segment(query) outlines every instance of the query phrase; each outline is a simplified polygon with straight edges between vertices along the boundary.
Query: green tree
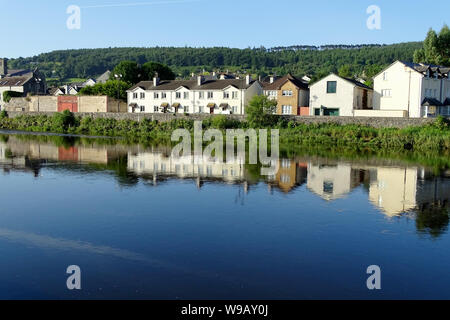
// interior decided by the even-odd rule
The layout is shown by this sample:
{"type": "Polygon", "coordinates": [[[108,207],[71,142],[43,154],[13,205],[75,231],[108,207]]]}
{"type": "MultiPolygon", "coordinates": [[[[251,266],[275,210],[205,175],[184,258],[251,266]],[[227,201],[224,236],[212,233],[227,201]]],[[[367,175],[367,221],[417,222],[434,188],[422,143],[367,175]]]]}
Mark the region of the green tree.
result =
{"type": "Polygon", "coordinates": [[[122,81],[118,81],[110,80],[105,83],[98,83],[93,86],[84,87],[80,90],[79,95],[95,95],[99,96],[101,95],[105,95],[112,98],[117,98],[119,94],[120,100],[127,101],[127,95],[126,91],[132,86],[128,82],[122,81]]]}
{"type": "Polygon", "coordinates": [[[274,114],[276,111],[277,102],[268,98],[267,96],[263,95],[256,95],[251,99],[246,107],[247,120],[251,127],[258,128],[270,126],[277,122],[278,117],[274,114]]]}
{"type": "Polygon", "coordinates": [[[140,79],[141,74],[141,70],[137,63],[132,61],[122,61],[114,68],[111,74],[111,80],[115,80],[116,79],[115,75],[122,75],[122,81],[129,82],[127,83],[133,84],[137,83],[140,79]]]}
{"type": "Polygon", "coordinates": [[[148,80],[153,79],[155,73],[158,73],[159,78],[162,80],[174,80],[175,78],[175,73],[166,65],[154,62],[147,62],[142,65],[141,69],[144,80],[148,80]]]}
{"type": "Polygon", "coordinates": [[[432,29],[429,30],[423,44],[423,48],[419,49],[414,52],[414,62],[419,63],[423,63],[439,65],[450,66],[450,31],[447,25],[444,25],[439,33],[439,35],[432,29]]]}
{"type": "Polygon", "coordinates": [[[338,74],[339,76],[347,78],[351,78],[353,75],[352,76],[351,66],[347,64],[346,65],[342,65],[338,70],[338,74]]]}

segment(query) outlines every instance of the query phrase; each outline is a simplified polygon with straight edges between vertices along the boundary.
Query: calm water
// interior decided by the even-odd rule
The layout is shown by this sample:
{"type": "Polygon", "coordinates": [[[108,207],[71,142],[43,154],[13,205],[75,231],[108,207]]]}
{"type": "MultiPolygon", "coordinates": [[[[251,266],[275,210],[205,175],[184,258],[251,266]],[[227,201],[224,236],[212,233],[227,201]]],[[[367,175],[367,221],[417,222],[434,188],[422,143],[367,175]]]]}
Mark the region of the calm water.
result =
{"type": "Polygon", "coordinates": [[[177,160],[170,158],[170,150],[165,148],[116,145],[107,146],[95,141],[77,141],[69,139],[10,135],[0,139],[0,298],[15,299],[33,298],[44,299],[62,298],[217,299],[389,298],[450,298],[450,247],[449,222],[450,172],[433,172],[419,165],[385,160],[350,161],[311,157],[281,158],[276,176],[260,178],[256,169],[239,162],[223,165],[205,161],[193,166],[189,159],[177,160]],[[82,269],[82,291],[69,291],[66,287],[66,267],[77,264],[82,269]],[[366,267],[376,264],[382,268],[381,291],[369,291],[366,286],[366,267]]]}

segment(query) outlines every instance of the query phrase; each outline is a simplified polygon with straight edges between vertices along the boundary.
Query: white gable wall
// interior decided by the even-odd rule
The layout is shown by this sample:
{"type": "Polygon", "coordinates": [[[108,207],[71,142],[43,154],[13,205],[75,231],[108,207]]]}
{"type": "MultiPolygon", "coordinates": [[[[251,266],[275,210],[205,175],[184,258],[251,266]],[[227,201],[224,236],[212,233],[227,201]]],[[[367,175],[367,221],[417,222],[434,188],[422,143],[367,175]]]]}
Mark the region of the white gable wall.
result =
{"type": "Polygon", "coordinates": [[[325,107],[329,109],[339,109],[339,116],[353,116],[353,109],[356,104],[355,103],[354,89],[356,86],[334,74],[331,74],[310,86],[310,115],[315,115],[314,110],[317,108],[325,107]],[[337,81],[336,93],[327,93],[327,81],[337,81]]]}

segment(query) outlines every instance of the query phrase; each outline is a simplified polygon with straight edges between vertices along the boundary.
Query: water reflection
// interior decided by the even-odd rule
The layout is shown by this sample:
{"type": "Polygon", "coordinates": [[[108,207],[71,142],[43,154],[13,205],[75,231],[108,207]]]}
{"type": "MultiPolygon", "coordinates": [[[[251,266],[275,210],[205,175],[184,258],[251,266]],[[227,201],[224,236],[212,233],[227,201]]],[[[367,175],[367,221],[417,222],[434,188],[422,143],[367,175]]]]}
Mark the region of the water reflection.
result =
{"type": "Polygon", "coordinates": [[[283,158],[278,161],[278,171],[276,175],[262,178],[253,167],[245,164],[245,159],[239,158],[229,163],[220,163],[208,158],[184,157],[175,159],[171,157],[171,149],[166,147],[146,147],[107,143],[103,144],[97,141],[57,137],[42,137],[14,135],[2,135],[0,142],[0,165],[6,173],[12,170],[30,172],[38,178],[41,168],[59,168],[63,166],[65,170],[92,170],[113,173],[121,185],[131,187],[138,184],[140,180],[154,187],[168,179],[191,179],[200,189],[205,182],[219,182],[231,184],[241,184],[247,193],[252,184],[263,182],[267,184],[270,191],[276,189],[285,194],[295,194],[295,192],[309,192],[329,202],[344,198],[356,189],[361,188],[367,195],[367,200],[388,217],[407,215],[415,217],[418,231],[436,236],[445,231],[449,223],[448,206],[450,195],[450,172],[434,173],[422,166],[388,162],[376,158],[365,161],[339,161],[330,159],[313,157],[299,157],[283,158]]]}

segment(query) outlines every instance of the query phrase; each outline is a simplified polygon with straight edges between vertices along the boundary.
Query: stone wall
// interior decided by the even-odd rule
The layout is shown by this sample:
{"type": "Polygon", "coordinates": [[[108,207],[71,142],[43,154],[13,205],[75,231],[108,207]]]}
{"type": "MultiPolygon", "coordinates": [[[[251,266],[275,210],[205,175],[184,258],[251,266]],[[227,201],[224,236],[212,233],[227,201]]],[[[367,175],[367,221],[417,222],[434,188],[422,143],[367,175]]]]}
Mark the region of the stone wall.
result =
{"type": "MultiPolygon", "coordinates": [[[[294,121],[298,123],[307,124],[319,124],[330,123],[342,125],[354,124],[367,126],[371,126],[377,128],[389,127],[404,128],[410,126],[418,126],[428,124],[434,122],[434,118],[396,118],[376,117],[372,118],[368,117],[348,117],[304,116],[282,116],[290,121],[294,121]]],[[[140,121],[143,119],[149,119],[153,121],[165,122],[177,119],[187,119],[196,121],[203,120],[213,117],[217,117],[218,115],[212,116],[208,114],[191,114],[187,115],[183,114],[154,114],[132,113],[76,113],[77,116],[86,117],[90,117],[94,119],[101,118],[109,118],[119,120],[129,120],[140,121]]],[[[9,111],[9,117],[15,117],[21,115],[53,115],[53,112],[17,112],[9,111]]],[[[246,116],[238,115],[226,115],[226,117],[232,119],[240,121],[244,120],[246,116]]]]}
{"type": "Polygon", "coordinates": [[[29,111],[34,112],[40,111],[43,112],[56,112],[57,110],[57,97],[53,96],[33,96],[28,98],[30,99],[29,106],[29,111]]]}

